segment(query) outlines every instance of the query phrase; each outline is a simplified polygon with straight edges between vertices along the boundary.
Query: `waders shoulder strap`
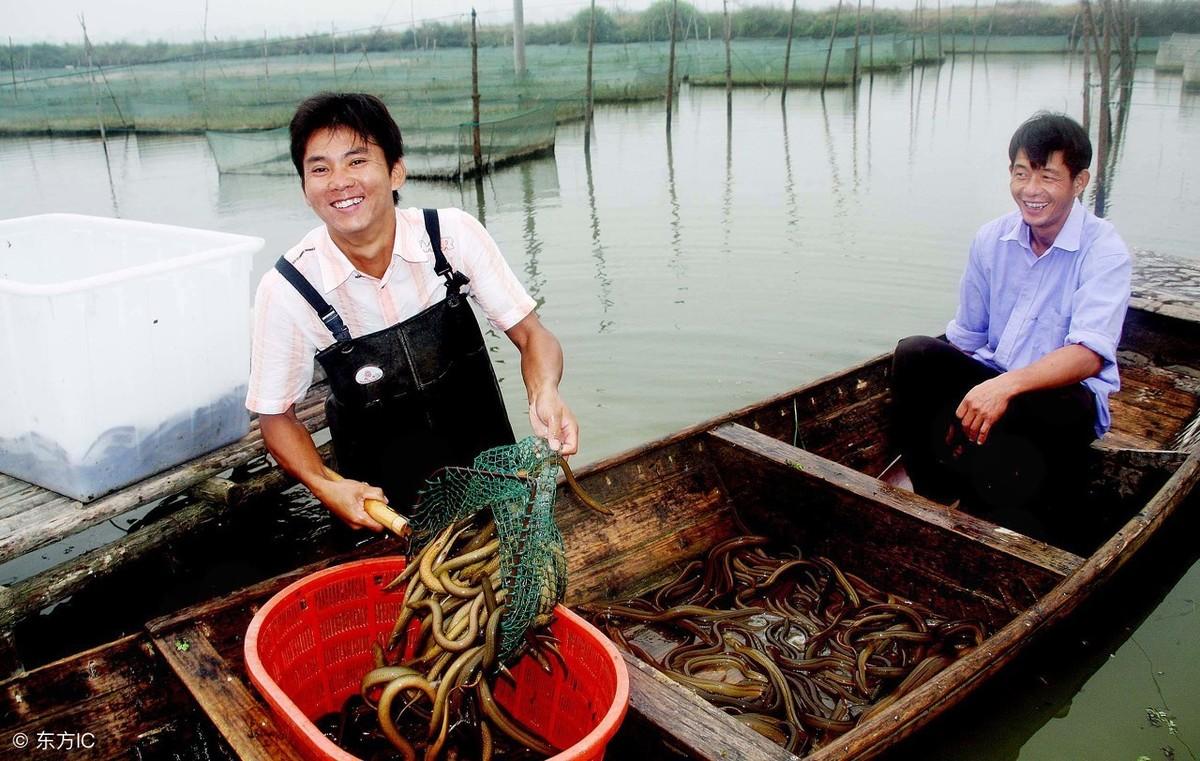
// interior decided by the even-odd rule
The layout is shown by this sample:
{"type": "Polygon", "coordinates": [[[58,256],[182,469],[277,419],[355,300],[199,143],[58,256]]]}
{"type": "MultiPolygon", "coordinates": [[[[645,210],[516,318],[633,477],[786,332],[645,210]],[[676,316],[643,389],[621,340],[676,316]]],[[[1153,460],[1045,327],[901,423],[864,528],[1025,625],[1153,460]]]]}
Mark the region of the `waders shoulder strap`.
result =
{"type": "Polygon", "coordinates": [[[342,319],[333,306],[328,303],[302,274],[284,257],[280,257],[274,265],[275,269],[291,284],[317,313],[321,320],[334,336],[335,341],[342,342],[351,340],[351,336],[342,319]]]}
{"type": "Polygon", "coordinates": [[[443,252],[441,242],[440,224],[437,209],[425,208],[423,212],[425,225],[435,259],[435,272],[446,279],[448,295],[457,296],[462,286],[467,284],[471,281],[465,274],[453,270],[443,252]]]}

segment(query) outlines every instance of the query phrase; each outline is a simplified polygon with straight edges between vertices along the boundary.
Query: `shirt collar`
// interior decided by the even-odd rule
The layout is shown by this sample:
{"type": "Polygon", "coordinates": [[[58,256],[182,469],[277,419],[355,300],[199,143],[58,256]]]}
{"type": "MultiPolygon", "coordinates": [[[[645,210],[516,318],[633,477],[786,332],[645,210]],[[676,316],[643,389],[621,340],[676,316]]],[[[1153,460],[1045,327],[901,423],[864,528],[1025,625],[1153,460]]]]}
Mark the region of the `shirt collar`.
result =
{"type": "MultiPolygon", "coordinates": [[[[322,228],[322,233],[316,249],[320,266],[323,293],[327,294],[345,283],[357,270],[348,258],[332,240],[326,228],[322,228]]],[[[411,263],[419,263],[429,261],[430,254],[422,250],[421,244],[411,243],[413,233],[403,215],[397,209],[397,222],[396,235],[393,248],[393,262],[397,257],[411,263]]],[[[379,282],[381,287],[388,282],[392,269],[390,265],[379,282]]]]}
{"type": "MultiPolygon", "coordinates": [[[[1071,212],[1051,247],[1067,251],[1078,252],[1080,245],[1082,232],[1086,211],[1077,198],[1073,202],[1071,212]]],[[[1025,223],[1018,210],[1012,227],[1001,237],[1001,241],[1017,241],[1025,248],[1032,251],[1030,240],[1031,231],[1029,225],[1025,223]]]]}

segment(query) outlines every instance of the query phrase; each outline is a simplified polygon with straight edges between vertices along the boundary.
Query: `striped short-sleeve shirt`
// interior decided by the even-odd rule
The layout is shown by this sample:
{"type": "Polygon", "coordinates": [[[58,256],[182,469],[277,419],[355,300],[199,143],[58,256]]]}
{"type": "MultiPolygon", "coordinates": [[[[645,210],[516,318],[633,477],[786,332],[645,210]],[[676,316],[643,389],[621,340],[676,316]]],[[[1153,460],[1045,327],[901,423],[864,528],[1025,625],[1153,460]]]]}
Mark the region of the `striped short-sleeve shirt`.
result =
{"type": "MultiPolygon", "coordinates": [[[[324,225],[312,231],[284,255],[342,316],[352,336],[361,336],[393,326],[445,298],[445,280],[434,271],[434,259],[420,208],[396,209],[397,227],[391,263],[380,279],[358,271],[330,237],[324,225]]],[[[261,279],[255,298],[251,369],[246,404],[251,411],[263,414],[283,413],[304,396],[313,380],[314,354],[334,342],[331,333],[296,289],[272,268],[261,279]]],[[[506,332],[533,311],[535,304],[508,265],[491,236],[474,217],[458,209],[439,210],[443,252],[451,266],[471,279],[463,291],[472,297],[495,329],[506,332]]]]}

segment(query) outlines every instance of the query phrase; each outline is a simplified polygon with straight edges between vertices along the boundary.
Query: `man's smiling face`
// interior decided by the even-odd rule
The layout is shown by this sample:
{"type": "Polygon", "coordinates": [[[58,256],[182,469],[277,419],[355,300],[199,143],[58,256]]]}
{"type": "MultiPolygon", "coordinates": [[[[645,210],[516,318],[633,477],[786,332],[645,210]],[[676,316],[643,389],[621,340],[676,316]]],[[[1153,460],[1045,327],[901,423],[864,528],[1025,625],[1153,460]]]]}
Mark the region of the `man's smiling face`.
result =
{"type": "Polygon", "coordinates": [[[1087,183],[1088,174],[1085,169],[1073,178],[1064,160],[1062,150],[1051,153],[1043,167],[1034,168],[1025,152],[1022,148],[1017,154],[1010,168],[1010,187],[1013,198],[1021,212],[1023,218],[1037,237],[1052,242],[1065,223],[1072,209],[1074,199],[1087,183]]]}
{"type": "Polygon", "coordinates": [[[303,188],[306,200],[326,226],[335,242],[345,250],[345,244],[363,245],[388,232],[394,222],[394,206],[392,192],[400,187],[404,180],[404,165],[401,160],[389,170],[384,153],[379,146],[344,128],[331,129],[323,128],[313,133],[306,146],[303,165],[303,188]]]}

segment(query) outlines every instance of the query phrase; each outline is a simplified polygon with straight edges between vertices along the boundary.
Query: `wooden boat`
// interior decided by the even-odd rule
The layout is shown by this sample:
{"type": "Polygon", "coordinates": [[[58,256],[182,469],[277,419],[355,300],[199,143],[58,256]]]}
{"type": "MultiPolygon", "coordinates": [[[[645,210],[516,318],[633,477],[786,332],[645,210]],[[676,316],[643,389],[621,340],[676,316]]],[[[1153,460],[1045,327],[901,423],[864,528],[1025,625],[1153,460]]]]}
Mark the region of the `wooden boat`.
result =
{"type": "MultiPolygon", "coordinates": [[[[1123,390],[1112,400],[1114,431],[1093,446],[1088,511],[1105,536],[1078,535],[1087,550],[1080,555],[924,499],[877,479],[896,456],[889,423],[889,356],[880,356],[853,368],[592,465],[576,473],[583,486],[616,513],[603,520],[561,488],[557,513],[568,551],[570,581],[567,604],[635,595],[676,574],[685,563],[736,532],[735,514],[752,528],[821,556],[870,582],[948,615],[979,619],[993,632],[987,640],[892,706],[807,757],[821,761],[872,756],[916,731],[987,680],[1051,625],[1068,615],[1145,544],[1191,494],[1200,476],[1200,323],[1137,307],[1130,311],[1121,345],[1123,390]]],[[[316,569],[312,566],[150,622],[140,632],[0,682],[0,757],[27,757],[8,742],[19,732],[34,741],[42,734],[92,732],[93,746],[81,758],[161,757],[209,735],[243,759],[283,759],[296,757],[246,679],[241,659],[242,637],[255,608],[283,585],[316,569]]],[[[627,653],[631,684],[630,717],[614,742],[648,759],[682,754],[701,759],[786,759],[791,755],[627,653]]]]}

